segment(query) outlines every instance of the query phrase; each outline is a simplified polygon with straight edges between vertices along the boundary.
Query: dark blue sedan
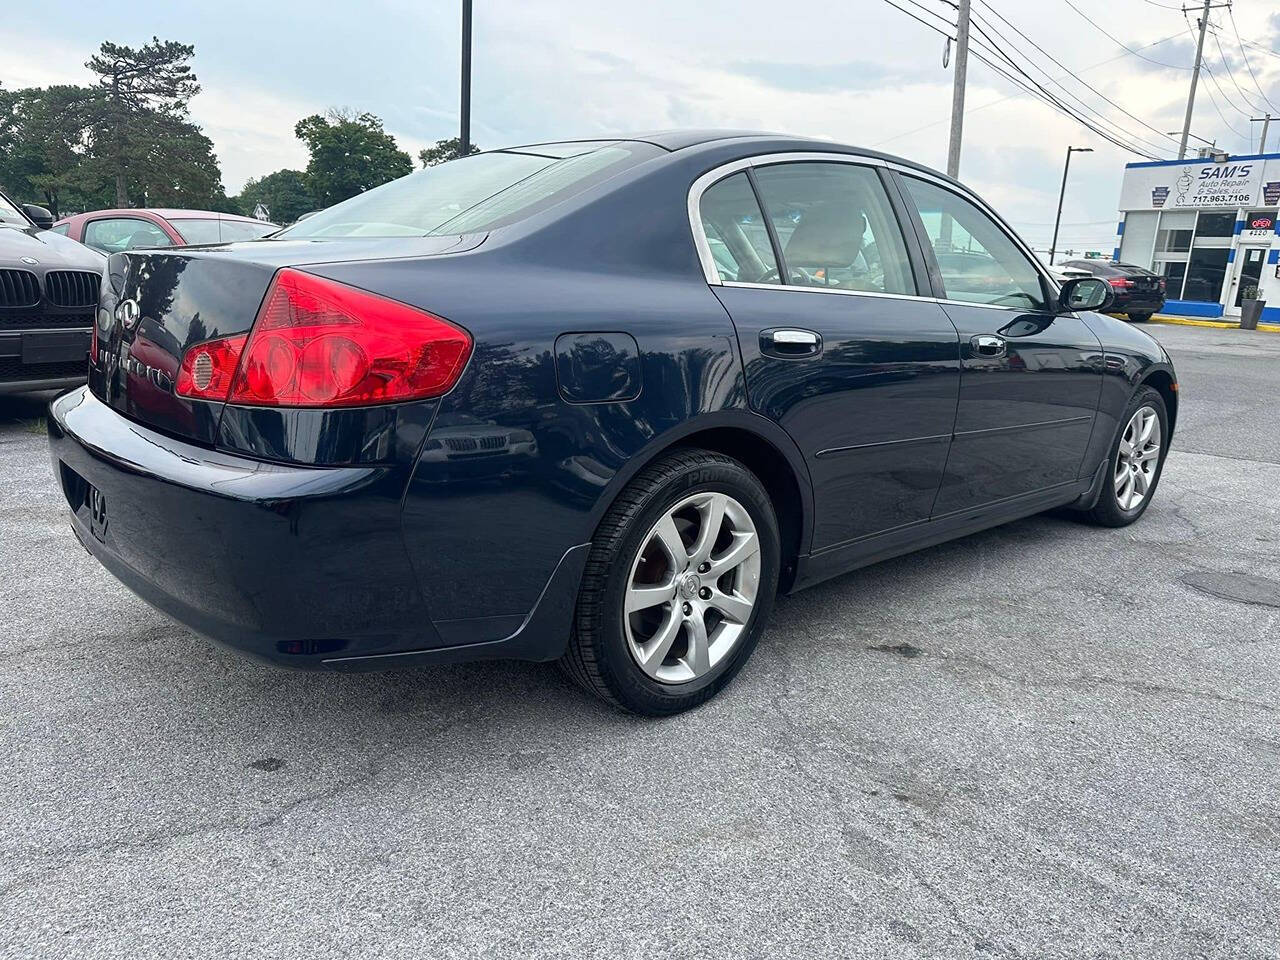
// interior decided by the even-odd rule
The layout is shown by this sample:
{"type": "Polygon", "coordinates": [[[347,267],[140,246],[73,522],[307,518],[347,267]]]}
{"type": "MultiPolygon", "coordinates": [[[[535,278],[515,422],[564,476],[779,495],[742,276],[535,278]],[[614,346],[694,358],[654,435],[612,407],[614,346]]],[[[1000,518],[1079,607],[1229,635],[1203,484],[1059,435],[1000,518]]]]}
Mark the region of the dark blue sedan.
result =
{"type": "Polygon", "coordinates": [[[267,240],[114,254],[106,266],[86,386],[55,399],[48,415],[53,463],[81,543],[135,593],[192,630],[284,665],[353,670],[495,658],[553,661],[605,701],[645,714],[671,714],[709,699],[742,668],[764,629],[777,592],[791,592],[857,567],[1049,509],[1065,507],[1104,527],[1138,520],[1153,498],[1177,414],[1177,382],[1168,356],[1148,335],[1093,311],[1110,305],[1108,285],[1092,277],[1059,285],[994,211],[964,186],[906,160],[826,142],[752,133],[676,132],[613,140],[540,144],[483,153],[413,174],[318,213],[267,240]]]}

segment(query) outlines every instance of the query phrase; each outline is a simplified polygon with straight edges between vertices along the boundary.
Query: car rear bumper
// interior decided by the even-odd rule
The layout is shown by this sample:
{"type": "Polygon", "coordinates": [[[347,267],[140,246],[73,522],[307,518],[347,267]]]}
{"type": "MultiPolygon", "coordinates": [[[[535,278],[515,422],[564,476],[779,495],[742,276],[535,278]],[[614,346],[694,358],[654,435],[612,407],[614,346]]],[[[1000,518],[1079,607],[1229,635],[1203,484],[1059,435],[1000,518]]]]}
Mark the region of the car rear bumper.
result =
{"type": "Polygon", "coordinates": [[[113,411],[82,387],[56,398],[49,407],[48,427],[54,472],[66,498],[77,538],[113,575],[144,600],[197,633],[275,663],[306,668],[367,669],[390,665],[505,657],[548,660],[562,653],[585,550],[568,551],[533,611],[513,634],[495,642],[446,645],[432,624],[427,602],[407,554],[401,529],[401,500],[408,477],[394,466],[303,467],[265,462],[195,446],[149,430],[113,411]]]}
{"type": "Polygon", "coordinates": [[[1165,298],[1159,295],[1118,293],[1115,299],[1114,307],[1110,308],[1116,312],[1157,312],[1164,307],[1165,298]]]}

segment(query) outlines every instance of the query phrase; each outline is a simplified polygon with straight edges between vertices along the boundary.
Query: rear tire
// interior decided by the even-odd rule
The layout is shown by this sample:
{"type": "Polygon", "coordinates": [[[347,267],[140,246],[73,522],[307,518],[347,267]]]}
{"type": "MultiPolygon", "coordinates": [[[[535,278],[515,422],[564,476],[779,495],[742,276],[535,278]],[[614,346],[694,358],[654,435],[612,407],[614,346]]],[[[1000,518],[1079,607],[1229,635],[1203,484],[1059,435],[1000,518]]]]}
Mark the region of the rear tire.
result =
{"type": "Polygon", "coordinates": [[[761,482],[741,463],[725,455],[698,448],[670,452],[643,469],[619,495],[597,528],[580,587],[572,638],[560,666],[577,684],[618,708],[649,716],[670,716],[701,704],[727,685],[752,653],[774,604],[779,567],[780,539],[773,506],[761,482]]]}
{"type": "Polygon", "coordinates": [[[1127,315],[1130,322],[1137,323],[1145,323],[1149,321],[1153,315],[1151,312],[1130,312],[1127,315]]]}
{"type": "Polygon", "coordinates": [[[1164,400],[1157,390],[1144,386],[1136,392],[1121,419],[1110,449],[1103,487],[1095,507],[1081,513],[1081,518],[1096,525],[1111,527],[1125,526],[1140,518],[1154,497],[1168,449],[1168,417],[1164,400]]]}

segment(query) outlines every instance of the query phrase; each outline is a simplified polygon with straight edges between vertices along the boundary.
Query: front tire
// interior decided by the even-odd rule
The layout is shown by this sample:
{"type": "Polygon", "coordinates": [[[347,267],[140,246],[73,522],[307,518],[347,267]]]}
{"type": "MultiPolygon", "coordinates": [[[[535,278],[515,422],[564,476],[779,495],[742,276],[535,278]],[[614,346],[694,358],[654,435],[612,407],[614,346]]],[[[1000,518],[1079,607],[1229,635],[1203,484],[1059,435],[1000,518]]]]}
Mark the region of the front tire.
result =
{"type": "Polygon", "coordinates": [[[1142,387],[1135,394],[1122,417],[1110,450],[1108,472],[1097,503],[1092,509],[1084,512],[1084,518],[1097,525],[1115,527],[1128,525],[1142,516],[1154,496],[1163,469],[1169,435],[1167,410],[1162,396],[1154,388],[1142,387]]]}
{"type": "Polygon", "coordinates": [[[727,685],[752,653],[772,609],[779,570],[780,540],[773,505],[759,480],[742,463],[720,453],[687,448],[666,454],[640,472],[617,498],[597,528],[580,588],[573,635],[561,666],[581,686],[619,708],[653,717],[675,714],[701,704],[727,685]]]}

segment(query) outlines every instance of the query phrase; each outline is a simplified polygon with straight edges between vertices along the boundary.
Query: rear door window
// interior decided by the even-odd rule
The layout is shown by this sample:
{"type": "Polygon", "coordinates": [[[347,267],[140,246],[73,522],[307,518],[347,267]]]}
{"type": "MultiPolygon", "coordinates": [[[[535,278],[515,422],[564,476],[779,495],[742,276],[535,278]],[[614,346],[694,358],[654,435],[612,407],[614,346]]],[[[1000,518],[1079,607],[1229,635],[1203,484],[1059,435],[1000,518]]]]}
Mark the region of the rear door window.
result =
{"type": "Polygon", "coordinates": [[[877,293],[912,295],[918,293],[902,232],[881,181],[874,168],[842,162],[801,161],[760,167],[753,171],[764,207],[778,240],[788,285],[877,293]]]}
{"type": "Polygon", "coordinates": [[[748,178],[745,172],[732,175],[716,183],[705,191],[700,200],[700,214],[703,228],[720,281],[727,282],[780,284],[781,280],[764,217],[748,178]]]}

